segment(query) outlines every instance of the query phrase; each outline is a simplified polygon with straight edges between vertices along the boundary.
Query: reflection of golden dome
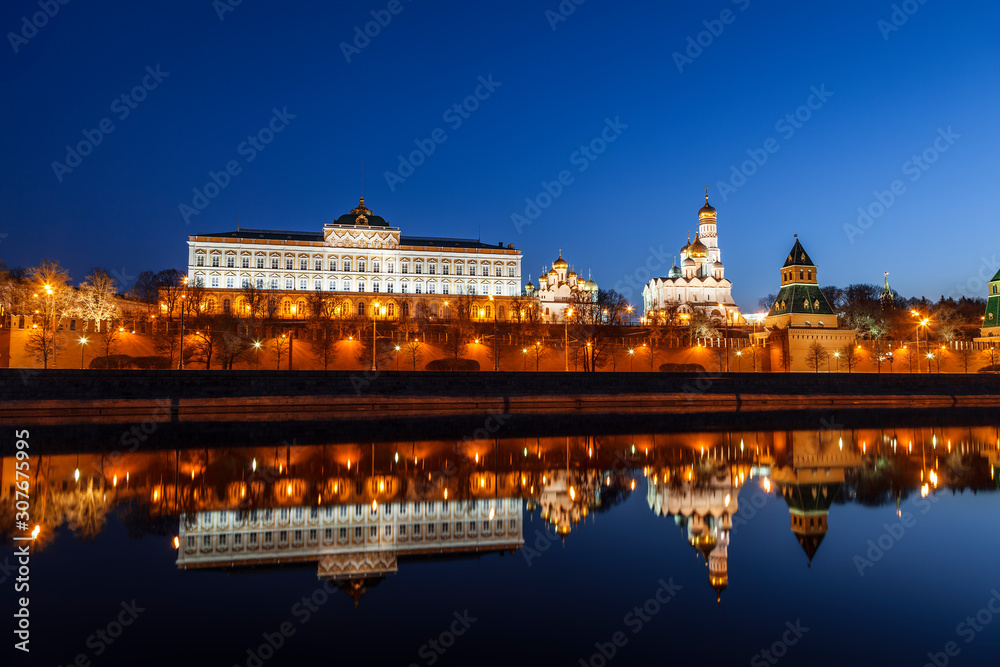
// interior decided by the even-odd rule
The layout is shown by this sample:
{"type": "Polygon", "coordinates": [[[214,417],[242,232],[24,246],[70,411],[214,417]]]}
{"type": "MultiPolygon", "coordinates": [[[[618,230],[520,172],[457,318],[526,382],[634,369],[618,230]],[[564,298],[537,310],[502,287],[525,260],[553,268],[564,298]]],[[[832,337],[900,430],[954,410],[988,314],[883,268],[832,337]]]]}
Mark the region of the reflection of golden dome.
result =
{"type": "Polygon", "coordinates": [[[694,241],[687,248],[689,257],[696,257],[703,258],[708,256],[708,248],[700,240],[699,236],[697,234],[694,241]]]}

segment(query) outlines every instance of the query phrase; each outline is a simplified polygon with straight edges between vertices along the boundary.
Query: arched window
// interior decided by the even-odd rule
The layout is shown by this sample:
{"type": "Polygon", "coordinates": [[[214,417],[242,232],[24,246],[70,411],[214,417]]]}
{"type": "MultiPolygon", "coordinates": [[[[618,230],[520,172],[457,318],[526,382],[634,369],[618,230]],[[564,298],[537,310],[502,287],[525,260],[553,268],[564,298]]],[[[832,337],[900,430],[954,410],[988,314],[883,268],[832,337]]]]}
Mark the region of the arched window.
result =
{"type": "Polygon", "coordinates": [[[395,307],[393,303],[389,303],[387,307],[387,316],[391,318],[395,317],[395,307]]]}
{"type": "Polygon", "coordinates": [[[498,317],[500,320],[504,320],[506,315],[505,307],[499,305],[498,310],[498,317]]]}
{"type": "Polygon", "coordinates": [[[304,300],[300,300],[297,305],[297,312],[300,317],[304,317],[306,313],[306,305],[304,300]]]}
{"type": "Polygon", "coordinates": [[[357,305],[357,312],[359,316],[363,317],[365,313],[365,305],[363,301],[359,301],[357,305]]]}
{"type": "Polygon", "coordinates": [[[282,311],[283,315],[287,316],[291,314],[291,302],[288,300],[284,300],[282,307],[282,311]]]}
{"type": "Polygon", "coordinates": [[[405,301],[402,305],[402,314],[404,317],[408,317],[410,313],[409,310],[409,303],[405,301]]]}

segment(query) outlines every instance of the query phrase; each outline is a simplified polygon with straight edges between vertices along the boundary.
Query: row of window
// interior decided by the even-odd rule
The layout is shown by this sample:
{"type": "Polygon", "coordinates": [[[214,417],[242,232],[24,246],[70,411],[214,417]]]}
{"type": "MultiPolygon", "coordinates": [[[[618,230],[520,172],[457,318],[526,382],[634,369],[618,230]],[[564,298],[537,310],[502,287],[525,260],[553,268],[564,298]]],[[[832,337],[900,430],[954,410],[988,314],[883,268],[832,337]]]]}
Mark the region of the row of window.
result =
{"type": "MultiPolygon", "coordinates": [[[[326,279],[301,277],[297,280],[291,277],[254,277],[241,276],[239,288],[247,288],[252,285],[258,289],[313,291],[371,292],[380,294],[384,285],[386,293],[396,293],[396,283],[390,279],[384,283],[378,279],[373,279],[370,284],[363,278],[355,280],[348,278],[332,278],[326,279]]],[[[453,293],[451,283],[441,283],[441,294],[472,295],[490,295],[490,283],[485,282],[480,285],[455,283],[453,293]]],[[[193,284],[197,287],[204,287],[234,289],[237,287],[237,276],[208,276],[207,285],[204,274],[195,274],[193,284]]],[[[424,283],[416,280],[413,284],[413,294],[424,294],[424,283]]],[[[426,294],[437,294],[438,284],[429,281],[426,285],[426,294]]],[[[493,294],[503,297],[504,291],[502,283],[493,283],[493,294]]],[[[410,283],[404,280],[399,283],[400,293],[405,294],[410,293],[410,283]]],[[[519,292],[518,286],[508,284],[507,289],[507,296],[517,296],[519,292]]]]}
{"type": "MultiPolygon", "coordinates": [[[[340,264],[342,272],[352,272],[352,259],[344,258],[340,264]]],[[[214,268],[221,268],[222,262],[220,255],[211,255],[210,266],[214,268]]],[[[297,270],[309,271],[309,259],[300,257],[297,270]]],[[[280,270],[280,257],[271,257],[269,264],[271,270],[280,270]]],[[[374,258],[371,262],[371,271],[376,274],[381,272],[380,260],[374,258]]],[[[225,268],[236,268],[236,256],[225,257],[225,268]]],[[[206,267],[206,259],[204,254],[198,253],[196,257],[196,267],[206,267]]],[[[367,272],[367,263],[365,259],[357,259],[357,272],[367,272]]],[[[251,257],[245,256],[241,258],[240,267],[244,269],[251,269],[251,257]]],[[[338,258],[329,258],[328,271],[338,271],[338,258]]],[[[257,256],[254,263],[256,269],[265,269],[265,257],[257,256]]],[[[294,258],[285,257],[284,270],[294,270],[294,258]]],[[[493,267],[493,277],[503,277],[503,266],[498,264],[493,267]]],[[[323,271],[323,259],[316,258],[313,262],[314,271],[323,271]]],[[[395,273],[395,263],[390,259],[385,265],[386,273],[395,273]]],[[[400,264],[400,273],[409,274],[410,264],[403,260],[400,264]]],[[[427,267],[429,275],[434,275],[438,272],[436,263],[429,262],[427,267]]],[[[468,266],[468,275],[477,276],[477,265],[471,262],[468,266]]],[[[417,260],[414,264],[414,273],[423,274],[423,264],[417,260]]],[[[451,275],[451,264],[442,263],[442,275],[451,275]]],[[[464,275],[465,265],[455,264],[455,275],[464,275]]],[[[483,263],[481,275],[486,276],[490,275],[490,265],[483,263]]],[[[507,266],[507,277],[515,277],[515,266],[507,266]]]]}
{"type": "MultiPolygon", "coordinates": [[[[415,524],[398,526],[398,535],[401,540],[410,537],[415,539],[443,537],[463,537],[467,534],[475,537],[480,522],[468,521],[469,522],[415,524]]],[[[292,543],[296,545],[302,544],[304,536],[308,535],[308,544],[315,545],[318,541],[318,529],[313,528],[307,530],[299,529],[277,531],[279,544],[287,544],[291,533],[292,543]]],[[[223,534],[214,536],[205,534],[201,538],[201,550],[229,549],[229,535],[223,534]]],[[[265,546],[273,545],[275,532],[246,533],[246,542],[251,549],[257,547],[261,539],[265,546]]],[[[338,543],[346,543],[351,533],[355,543],[364,540],[365,531],[363,527],[357,526],[349,534],[349,529],[345,527],[337,529],[338,543]]],[[[234,533],[232,537],[233,548],[240,549],[244,546],[244,533],[234,533]]],[[[379,539],[379,526],[367,526],[368,540],[375,541],[379,539]]],[[[197,536],[188,535],[186,539],[186,547],[189,552],[198,548],[197,536]]],[[[382,529],[383,539],[392,540],[394,527],[386,524],[382,529]]],[[[333,543],[334,528],[324,528],[324,542],[328,544],[333,543]]],[[[496,534],[502,534],[504,530],[504,521],[495,519],[493,529],[496,534]]],[[[481,521],[481,530],[482,534],[489,534],[491,530],[490,521],[481,521]]],[[[517,530],[517,521],[512,519],[508,521],[509,531],[513,532],[517,530]]]]}
{"type": "MultiPolygon", "coordinates": [[[[469,500],[471,501],[434,502],[399,504],[387,503],[373,507],[367,504],[328,506],[324,508],[313,507],[305,508],[301,507],[257,510],[250,510],[247,517],[252,525],[262,520],[266,523],[274,522],[276,515],[279,522],[286,523],[290,520],[302,522],[308,514],[309,521],[319,521],[321,514],[325,520],[332,520],[336,516],[343,520],[352,515],[357,518],[367,515],[371,517],[381,516],[392,517],[394,507],[398,507],[399,517],[406,517],[408,513],[418,517],[424,514],[431,516],[441,512],[446,513],[450,510],[460,513],[481,511],[485,512],[493,509],[503,511],[504,501],[500,501],[499,507],[492,501],[469,500]]],[[[227,525],[231,513],[235,522],[239,518],[240,512],[222,510],[216,512],[206,511],[199,513],[202,526],[227,525]]],[[[516,499],[506,499],[507,507],[512,511],[520,511],[520,501],[516,499]]]]}

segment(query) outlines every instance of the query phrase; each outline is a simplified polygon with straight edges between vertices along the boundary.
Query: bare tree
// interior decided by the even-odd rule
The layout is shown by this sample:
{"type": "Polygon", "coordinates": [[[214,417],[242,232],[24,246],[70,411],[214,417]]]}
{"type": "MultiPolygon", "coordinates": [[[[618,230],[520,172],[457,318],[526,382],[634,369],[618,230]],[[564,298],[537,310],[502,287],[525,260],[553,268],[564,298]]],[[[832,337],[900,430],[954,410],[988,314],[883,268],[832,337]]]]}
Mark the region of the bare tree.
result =
{"type": "Polygon", "coordinates": [[[288,355],[289,347],[289,340],[286,334],[283,333],[276,336],[270,341],[269,348],[274,355],[276,360],[276,370],[280,370],[282,358],[288,355]]]}
{"type": "Polygon", "coordinates": [[[34,325],[28,333],[25,351],[44,366],[46,370],[50,362],[54,363],[56,352],[62,349],[64,343],[56,337],[54,328],[50,319],[46,318],[34,325]]]}
{"type": "Polygon", "coordinates": [[[413,340],[402,344],[402,350],[410,362],[413,370],[416,370],[417,364],[422,360],[423,354],[423,343],[417,340],[413,340]]]}
{"type": "Polygon", "coordinates": [[[855,344],[852,342],[848,342],[839,350],[838,350],[840,362],[846,366],[849,373],[852,373],[854,369],[860,361],[860,356],[857,351],[855,344]]]}
{"type": "Polygon", "coordinates": [[[809,346],[806,357],[806,363],[810,365],[818,374],[821,364],[829,360],[829,354],[821,343],[816,341],[809,346]]]}

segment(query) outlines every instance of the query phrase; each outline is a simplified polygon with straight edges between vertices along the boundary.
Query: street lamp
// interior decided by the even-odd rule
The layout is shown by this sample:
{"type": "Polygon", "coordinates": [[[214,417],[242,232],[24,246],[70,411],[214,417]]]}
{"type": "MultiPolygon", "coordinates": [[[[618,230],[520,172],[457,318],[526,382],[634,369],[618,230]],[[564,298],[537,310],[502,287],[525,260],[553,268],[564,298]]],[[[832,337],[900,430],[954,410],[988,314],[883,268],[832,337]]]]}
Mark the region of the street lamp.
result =
{"type": "Polygon", "coordinates": [[[183,358],[184,354],[183,350],[184,344],[184,321],[186,292],[188,284],[188,277],[184,277],[182,280],[182,287],[185,293],[180,295],[181,303],[180,332],[179,355],[179,361],[178,370],[183,371],[183,358]]]}
{"type": "Polygon", "coordinates": [[[377,371],[376,356],[376,340],[377,318],[380,305],[380,302],[377,301],[372,304],[373,309],[372,316],[373,321],[372,356],[372,362],[371,371],[377,371]]]}
{"type": "Polygon", "coordinates": [[[254,341],[253,345],[255,349],[255,364],[259,369],[259,352],[261,348],[261,341],[254,341]]]}
{"type": "Polygon", "coordinates": [[[726,360],[726,373],[730,370],[729,364],[728,341],[729,312],[728,307],[721,303],[717,304],[723,308],[725,325],[725,334],[724,345],[726,360]]]}
{"type": "Polygon", "coordinates": [[[837,371],[839,374],[839,364],[840,356],[841,356],[839,351],[835,351],[833,355],[837,360],[837,371]]]}
{"type": "Polygon", "coordinates": [[[396,358],[396,370],[398,373],[399,367],[399,354],[401,347],[398,345],[395,346],[396,358]]]}
{"type": "Polygon", "coordinates": [[[564,318],[564,340],[565,362],[565,372],[568,372],[568,323],[569,319],[573,314],[573,308],[569,308],[566,312],[564,318]]]}
{"type": "Polygon", "coordinates": [[[526,362],[527,348],[523,348],[522,350],[523,360],[523,371],[526,372],[526,362]]]}
{"type": "Polygon", "coordinates": [[[736,355],[738,359],[738,373],[741,372],[741,362],[742,352],[741,350],[737,350],[736,355]]]}
{"type": "Polygon", "coordinates": [[[498,362],[499,362],[497,350],[497,306],[494,302],[494,297],[490,294],[489,299],[493,312],[494,320],[493,343],[494,372],[498,372],[498,362]]]}
{"type": "Polygon", "coordinates": [[[633,367],[634,357],[634,349],[630,348],[628,351],[629,356],[630,360],[630,372],[634,371],[634,365],[633,367]]]}
{"type": "Polygon", "coordinates": [[[80,368],[83,369],[84,367],[84,352],[85,348],[84,346],[88,343],[88,339],[82,336],[78,339],[81,347],[81,364],[80,368]]]}

